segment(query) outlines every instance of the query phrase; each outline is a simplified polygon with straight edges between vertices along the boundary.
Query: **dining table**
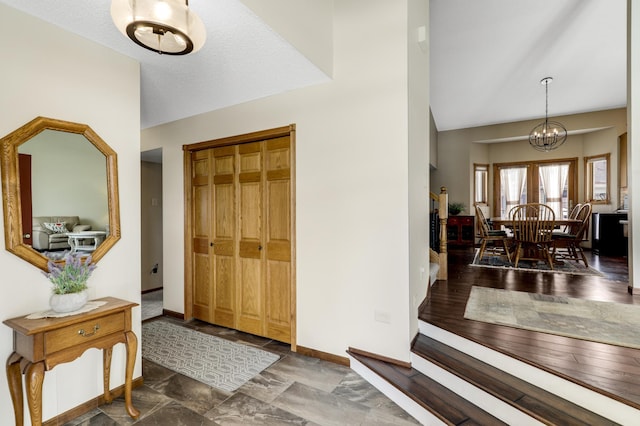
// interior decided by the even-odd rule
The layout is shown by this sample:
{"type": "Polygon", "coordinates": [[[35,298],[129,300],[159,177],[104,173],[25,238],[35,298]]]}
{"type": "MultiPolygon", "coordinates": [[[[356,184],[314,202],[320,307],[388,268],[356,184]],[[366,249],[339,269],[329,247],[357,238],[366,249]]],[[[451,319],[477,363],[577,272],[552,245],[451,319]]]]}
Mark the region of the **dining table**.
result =
{"type": "MultiPolygon", "coordinates": [[[[506,228],[513,228],[514,223],[514,219],[495,217],[491,219],[491,224],[493,229],[500,230],[503,226],[506,228]]],[[[566,226],[574,225],[578,225],[582,222],[580,220],[576,219],[560,218],[562,219],[554,219],[554,227],[559,228],[566,226]]],[[[533,258],[538,256],[533,255],[535,251],[530,248],[525,254],[525,258],[533,258]]],[[[554,255],[553,264],[560,264],[563,262],[557,260],[554,255]]],[[[545,260],[542,257],[541,260],[545,260]]]]}
{"type": "MultiPolygon", "coordinates": [[[[494,217],[489,220],[493,227],[493,229],[500,230],[503,226],[507,227],[511,227],[513,223],[513,219],[497,217],[494,217]]],[[[555,226],[558,227],[572,225],[580,225],[581,221],[577,219],[571,219],[566,218],[562,219],[555,219],[554,222],[555,226]]]]}

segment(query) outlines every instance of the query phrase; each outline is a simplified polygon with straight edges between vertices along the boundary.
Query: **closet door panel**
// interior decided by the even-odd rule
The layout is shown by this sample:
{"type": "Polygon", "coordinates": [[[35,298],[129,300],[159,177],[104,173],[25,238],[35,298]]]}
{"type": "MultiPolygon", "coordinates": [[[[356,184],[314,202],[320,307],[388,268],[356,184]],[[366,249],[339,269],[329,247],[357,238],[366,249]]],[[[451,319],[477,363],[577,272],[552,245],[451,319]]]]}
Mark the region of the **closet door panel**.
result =
{"type": "Polygon", "coordinates": [[[264,335],[263,326],[263,296],[261,272],[261,259],[241,258],[239,261],[239,266],[240,276],[238,280],[239,285],[238,292],[242,296],[238,298],[238,322],[237,327],[239,330],[254,334],[260,335],[264,335]]]}
{"type": "Polygon", "coordinates": [[[212,296],[214,323],[228,327],[235,327],[235,278],[236,274],[235,263],[236,230],[235,185],[235,152],[234,147],[213,148],[213,193],[211,222],[213,230],[213,258],[214,270],[211,285],[213,289],[212,296]]]}
{"type": "Polygon", "coordinates": [[[208,253],[204,255],[198,253],[194,253],[194,279],[193,284],[194,288],[193,297],[193,311],[194,317],[209,322],[213,320],[210,310],[211,297],[210,288],[210,261],[208,253]]]}
{"type": "Polygon", "coordinates": [[[233,138],[225,138],[214,144],[198,143],[191,152],[191,192],[190,196],[191,258],[192,309],[194,317],[216,324],[289,343],[295,340],[291,333],[295,323],[294,255],[292,251],[294,244],[293,143],[289,132],[289,136],[261,139],[253,138],[246,142],[239,142],[233,138]]]}
{"type": "Polygon", "coordinates": [[[291,319],[292,321],[290,282],[291,281],[290,270],[290,262],[267,261],[267,287],[266,291],[267,297],[266,336],[280,341],[287,342],[291,342],[291,319]]]}
{"type": "Polygon", "coordinates": [[[239,264],[237,306],[238,318],[237,329],[259,335],[264,335],[264,298],[262,248],[263,221],[263,194],[262,171],[263,159],[261,142],[238,145],[239,165],[238,188],[239,208],[239,241],[238,264],[239,264]]]}
{"type": "Polygon", "coordinates": [[[267,181],[267,195],[269,202],[267,216],[269,219],[267,225],[267,247],[268,259],[273,260],[290,261],[291,251],[291,228],[290,199],[290,185],[288,180],[267,181]]]}
{"type": "Polygon", "coordinates": [[[262,226],[261,222],[262,214],[262,186],[260,182],[251,181],[247,182],[240,179],[240,242],[260,242],[261,238],[262,226]]]}
{"type": "Polygon", "coordinates": [[[291,146],[289,137],[280,137],[266,141],[266,158],[268,179],[275,179],[290,178],[291,162],[290,146],[291,146]]]}
{"type": "Polygon", "coordinates": [[[292,319],[291,302],[291,226],[291,156],[290,141],[288,137],[284,137],[266,141],[266,200],[265,241],[266,273],[265,277],[266,303],[266,314],[265,318],[266,336],[285,342],[291,342],[291,323],[292,319]]]}
{"type": "Polygon", "coordinates": [[[193,313],[195,317],[207,321],[212,321],[210,282],[211,278],[210,271],[209,243],[210,239],[210,172],[210,150],[194,152],[192,156],[192,243],[193,256],[192,267],[194,276],[193,283],[193,313]]]}
{"type": "Polygon", "coordinates": [[[233,328],[235,325],[235,293],[234,289],[235,275],[234,261],[233,257],[227,256],[216,256],[215,263],[215,274],[214,293],[215,313],[214,322],[223,326],[233,328]]]}

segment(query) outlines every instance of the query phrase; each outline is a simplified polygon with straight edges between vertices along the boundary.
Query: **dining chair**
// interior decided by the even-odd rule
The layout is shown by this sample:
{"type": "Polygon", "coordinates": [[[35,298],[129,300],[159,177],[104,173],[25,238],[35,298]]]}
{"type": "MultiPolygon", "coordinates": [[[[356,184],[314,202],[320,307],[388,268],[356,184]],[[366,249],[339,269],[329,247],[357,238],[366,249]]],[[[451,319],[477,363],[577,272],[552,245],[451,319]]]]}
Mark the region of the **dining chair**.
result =
{"type": "Polygon", "coordinates": [[[512,220],[514,235],[516,259],[515,260],[515,267],[517,267],[520,260],[541,260],[546,261],[549,265],[550,269],[553,269],[553,261],[551,251],[553,243],[552,238],[552,233],[555,226],[555,214],[551,208],[545,204],[535,203],[531,203],[518,206],[512,210],[512,220]]]}
{"type": "Polygon", "coordinates": [[[478,261],[482,260],[484,254],[488,244],[491,243],[492,251],[494,255],[500,255],[501,253],[497,251],[500,247],[510,263],[511,263],[511,256],[508,245],[511,240],[506,231],[502,230],[493,230],[489,224],[482,210],[479,206],[475,207],[477,221],[479,225],[480,248],[478,256],[478,261]],[[501,246],[497,243],[501,243],[501,246]]]}
{"type": "MultiPolygon", "coordinates": [[[[568,219],[576,219],[577,215],[581,208],[583,204],[579,203],[573,207],[573,208],[569,214],[568,219]]],[[[563,225],[560,229],[556,229],[554,230],[554,234],[560,234],[569,232],[570,228],[570,225],[563,225]]]]}
{"type": "Polygon", "coordinates": [[[576,261],[578,264],[581,260],[588,268],[588,263],[583,250],[580,244],[585,240],[588,233],[592,208],[591,203],[586,203],[581,206],[574,219],[578,220],[579,223],[568,225],[566,232],[555,232],[552,237],[553,241],[553,257],[557,260],[563,259],[576,261]]]}

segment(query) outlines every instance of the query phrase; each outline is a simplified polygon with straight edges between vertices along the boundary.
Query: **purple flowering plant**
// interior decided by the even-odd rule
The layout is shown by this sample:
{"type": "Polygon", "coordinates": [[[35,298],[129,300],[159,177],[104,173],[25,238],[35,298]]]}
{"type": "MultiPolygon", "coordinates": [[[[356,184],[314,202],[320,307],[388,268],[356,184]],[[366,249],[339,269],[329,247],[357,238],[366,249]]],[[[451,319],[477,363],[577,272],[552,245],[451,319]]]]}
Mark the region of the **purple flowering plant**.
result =
{"type": "Polygon", "coordinates": [[[42,272],[51,282],[53,286],[52,290],[54,294],[67,294],[80,292],[87,289],[87,281],[96,266],[92,261],[91,254],[83,260],[83,256],[79,255],[67,254],[64,258],[65,262],[59,264],[50,260],[47,265],[49,272],[42,272]]]}

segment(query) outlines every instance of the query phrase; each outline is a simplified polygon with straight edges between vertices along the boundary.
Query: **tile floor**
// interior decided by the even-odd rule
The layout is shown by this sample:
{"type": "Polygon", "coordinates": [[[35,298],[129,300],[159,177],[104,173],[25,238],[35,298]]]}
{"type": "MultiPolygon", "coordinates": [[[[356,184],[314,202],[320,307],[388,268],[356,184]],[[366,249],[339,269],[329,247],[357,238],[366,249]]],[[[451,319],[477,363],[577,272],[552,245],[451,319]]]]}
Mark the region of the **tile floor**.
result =
{"type": "Polygon", "coordinates": [[[141,317],[142,321],[162,315],[163,311],[163,290],[161,289],[145,293],[141,295],[141,317]]]}
{"type": "Polygon", "coordinates": [[[198,321],[186,323],[165,316],[154,320],[169,321],[226,339],[255,345],[281,355],[282,358],[234,392],[223,392],[143,359],[144,385],[133,390],[133,405],[142,412],[140,418],[135,422],[126,415],[123,398],[116,399],[111,405],[105,405],[70,422],[66,426],[152,425],[156,426],[229,425],[412,425],[419,424],[395,404],[349,368],[314,358],[307,357],[291,352],[288,345],[270,340],[198,321]]]}

